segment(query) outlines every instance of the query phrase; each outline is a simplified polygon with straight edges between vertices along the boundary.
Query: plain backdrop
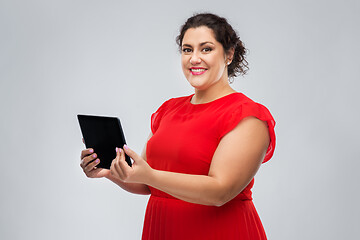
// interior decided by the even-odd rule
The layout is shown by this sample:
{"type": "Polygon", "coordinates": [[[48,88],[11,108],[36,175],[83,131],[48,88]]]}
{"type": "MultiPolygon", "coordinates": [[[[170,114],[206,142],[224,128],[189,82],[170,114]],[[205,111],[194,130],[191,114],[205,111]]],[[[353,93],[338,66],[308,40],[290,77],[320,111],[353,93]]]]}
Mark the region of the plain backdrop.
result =
{"type": "Polygon", "coordinates": [[[150,115],[167,99],[194,93],[182,73],[179,54],[175,41],[179,29],[186,19],[195,13],[209,11],[226,17],[240,35],[249,51],[250,70],[247,76],[235,78],[234,88],[268,107],[276,120],[277,147],[273,159],[262,166],[255,179],[254,201],[269,239],[283,240],[324,239],[355,239],[359,234],[359,181],[358,172],[360,156],[359,124],[360,36],[360,2],[355,0],[336,1],[314,0],[291,1],[287,0],[271,1],[187,1],[51,0],[0,0],[0,161],[2,167],[0,173],[0,239],[140,239],[145,209],[148,197],[129,194],[105,179],[87,179],[80,168],[81,134],[76,117],[77,113],[117,116],[121,119],[129,146],[140,153],[150,130],[150,115]]]}

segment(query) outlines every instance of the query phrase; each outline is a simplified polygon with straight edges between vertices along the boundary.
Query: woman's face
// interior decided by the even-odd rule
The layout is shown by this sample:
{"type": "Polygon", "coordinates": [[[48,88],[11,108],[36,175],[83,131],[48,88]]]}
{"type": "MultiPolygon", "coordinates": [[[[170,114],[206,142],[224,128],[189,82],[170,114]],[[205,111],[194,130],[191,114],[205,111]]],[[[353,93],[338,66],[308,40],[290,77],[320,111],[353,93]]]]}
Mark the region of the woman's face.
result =
{"type": "Polygon", "coordinates": [[[228,60],[224,52],[223,46],[215,38],[213,30],[205,26],[194,28],[190,28],[185,32],[182,43],[182,68],[185,76],[191,85],[198,90],[205,90],[217,83],[223,83],[228,81],[227,68],[227,64],[228,60]]]}

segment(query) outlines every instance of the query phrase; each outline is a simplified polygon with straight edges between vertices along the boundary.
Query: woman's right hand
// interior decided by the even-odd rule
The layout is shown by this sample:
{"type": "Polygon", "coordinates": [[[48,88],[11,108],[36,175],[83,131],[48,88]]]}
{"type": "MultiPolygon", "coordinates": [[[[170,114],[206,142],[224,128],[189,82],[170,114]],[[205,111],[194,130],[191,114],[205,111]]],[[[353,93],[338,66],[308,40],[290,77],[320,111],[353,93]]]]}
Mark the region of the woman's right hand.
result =
{"type": "Polygon", "coordinates": [[[95,154],[93,149],[89,148],[90,149],[86,149],[81,152],[81,161],[80,165],[84,172],[87,177],[92,178],[98,178],[107,177],[111,175],[110,170],[102,168],[99,168],[95,167],[99,164],[100,160],[100,159],[97,158],[97,154],[96,153],[95,154]]]}

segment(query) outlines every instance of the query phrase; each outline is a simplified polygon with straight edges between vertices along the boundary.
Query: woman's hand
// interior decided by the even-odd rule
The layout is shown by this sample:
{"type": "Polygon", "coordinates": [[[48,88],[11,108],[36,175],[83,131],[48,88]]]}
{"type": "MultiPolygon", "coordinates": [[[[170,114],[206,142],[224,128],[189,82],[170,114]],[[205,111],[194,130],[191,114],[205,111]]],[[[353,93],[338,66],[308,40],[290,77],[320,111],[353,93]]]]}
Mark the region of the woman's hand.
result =
{"type": "Polygon", "coordinates": [[[97,156],[93,149],[86,149],[81,152],[81,161],[80,165],[84,172],[87,177],[92,178],[99,178],[106,177],[110,175],[110,170],[102,168],[97,168],[96,166],[100,163],[100,159],[97,156]]]}
{"type": "MultiPolygon", "coordinates": [[[[111,173],[110,170],[102,168],[95,167],[100,163],[100,159],[98,159],[96,154],[93,149],[89,148],[82,151],[81,154],[81,161],[80,165],[87,177],[92,178],[100,178],[105,177],[119,186],[125,190],[132,193],[139,194],[150,194],[150,190],[147,185],[143,184],[130,183],[126,183],[118,177],[118,174],[114,174],[114,177],[111,173]]],[[[128,168],[133,169],[128,166],[123,155],[122,161],[125,163],[128,168]]],[[[138,159],[135,154],[128,156],[138,159]]],[[[118,152],[116,158],[120,160],[120,155],[118,152]]],[[[116,159],[114,159],[113,162],[114,163],[116,159]]],[[[83,141],[84,144],[84,138],[83,141]]]]}
{"type": "Polygon", "coordinates": [[[124,144],[124,150],[120,148],[116,148],[116,157],[113,161],[110,169],[111,175],[117,178],[121,179],[121,181],[129,183],[145,183],[151,174],[152,173],[152,169],[144,159],[124,144]],[[125,160],[125,154],[134,160],[132,167],[127,164],[125,160]]]}

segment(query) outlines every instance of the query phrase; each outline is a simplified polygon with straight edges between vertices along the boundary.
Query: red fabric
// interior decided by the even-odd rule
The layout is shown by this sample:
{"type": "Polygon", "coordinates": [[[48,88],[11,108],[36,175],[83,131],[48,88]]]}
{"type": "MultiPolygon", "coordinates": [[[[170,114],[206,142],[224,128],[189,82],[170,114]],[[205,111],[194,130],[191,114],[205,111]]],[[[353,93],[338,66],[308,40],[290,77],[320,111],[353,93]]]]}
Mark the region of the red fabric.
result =
{"type": "MultiPolygon", "coordinates": [[[[170,99],[164,103],[160,107],[151,117],[151,128],[153,135],[148,141],[146,154],[149,165],[155,169],[190,174],[207,175],[213,155],[222,137],[232,130],[244,117],[253,116],[267,122],[271,141],[263,162],[267,161],[272,157],[275,146],[275,135],[274,131],[275,121],[266,107],[253,101],[241,93],[233,93],[208,103],[195,105],[190,102],[192,95],[184,97],[170,99]]],[[[202,205],[189,203],[175,198],[155,188],[151,188],[151,196],[149,200],[145,216],[142,240],[208,239],[239,239],[250,240],[267,239],[263,227],[252,201],[252,194],[251,189],[254,183],[254,178],[245,189],[232,200],[220,207],[202,205]]]]}

